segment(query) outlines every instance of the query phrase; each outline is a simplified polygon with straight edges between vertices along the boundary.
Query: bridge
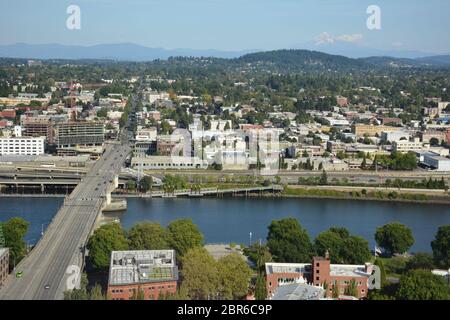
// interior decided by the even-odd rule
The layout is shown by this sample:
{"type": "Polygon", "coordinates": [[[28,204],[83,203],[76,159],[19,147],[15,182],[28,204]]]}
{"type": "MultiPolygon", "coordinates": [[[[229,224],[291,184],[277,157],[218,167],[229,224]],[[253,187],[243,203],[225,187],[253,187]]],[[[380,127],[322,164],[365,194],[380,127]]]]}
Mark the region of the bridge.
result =
{"type": "MultiPolygon", "coordinates": [[[[122,166],[131,150],[130,140],[133,135],[133,120],[129,119],[126,130],[122,131],[119,142],[106,145],[105,151],[101,157],[80,180],[78,184],[69,196],[65,197],[64,202],[41,238],[30,253],[19,263],[4,285],[0,290],[0,300],[59,300],[64,298],[64,291],[80,287],[81,275],[84,265],[87,242],[99,220],[102,210],[111,203],[111,192],[118,187],[118,177],[122,166]],[[22,272],[22,277],[16,277],[17,272],[22,272]]],[[[132,113],[136,106],[136,98],[132,97],[132,113]]]]}
{"type": "Polygon", "coordinates": [[[55,216],[44,234],[29,255],[16,266],[15,272],[22,272],[22,277],[16,278],[14,273],[10,275],[8,281],[0,291],[0,299],[29,300],[41,299],[45,300],[62,299],[64,291],[79,286],[79,281],[84,264],[85,246],[95,226],[101,211],[111,198],[111,193],[117,186],[117,176],[130,150],[130,145],[108,145],[104,154],[84,177],[71,194],[64,199],[64,203],[55,216]]]}

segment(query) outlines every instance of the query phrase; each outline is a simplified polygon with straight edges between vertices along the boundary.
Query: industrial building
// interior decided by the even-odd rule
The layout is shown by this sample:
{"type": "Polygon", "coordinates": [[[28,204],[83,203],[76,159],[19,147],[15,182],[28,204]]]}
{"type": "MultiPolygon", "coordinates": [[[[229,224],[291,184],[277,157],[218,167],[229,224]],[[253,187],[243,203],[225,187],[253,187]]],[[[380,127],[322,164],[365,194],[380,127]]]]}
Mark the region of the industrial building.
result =
{"type": "Polygon", "coordinates": [[[434,170],[439,171],[450,171],[450,159],[439,155],[435,153],[431,152],[428,152],[420,154],[420,163],[425,166],[434,170]]]}
{"type": "Polygon", "coordinates": [[[140,251],[112,251],[109,273],[108,288],[107,292],[113,300],[129,300],[137,297],[140,292],[146,300],[157,300],[161,295],[174,294],[176,293],[178,277],[178,268],[176,263],[174,250],[144,250],[140,251]]]}

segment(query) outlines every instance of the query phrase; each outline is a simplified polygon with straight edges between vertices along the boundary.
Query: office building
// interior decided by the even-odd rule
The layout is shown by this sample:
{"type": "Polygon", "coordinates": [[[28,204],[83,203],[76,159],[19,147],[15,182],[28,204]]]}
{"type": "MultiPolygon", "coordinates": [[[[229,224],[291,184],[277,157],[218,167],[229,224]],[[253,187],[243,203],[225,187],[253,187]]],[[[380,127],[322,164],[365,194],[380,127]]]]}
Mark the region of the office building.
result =
{"type": "Polygon", "coordinates": [[[11,137],[7,138],[0,138],[0,155],[40,155],[44,154],[44,148],[45,138],[43,137],[31,138],[33,137],[11,137]]]}

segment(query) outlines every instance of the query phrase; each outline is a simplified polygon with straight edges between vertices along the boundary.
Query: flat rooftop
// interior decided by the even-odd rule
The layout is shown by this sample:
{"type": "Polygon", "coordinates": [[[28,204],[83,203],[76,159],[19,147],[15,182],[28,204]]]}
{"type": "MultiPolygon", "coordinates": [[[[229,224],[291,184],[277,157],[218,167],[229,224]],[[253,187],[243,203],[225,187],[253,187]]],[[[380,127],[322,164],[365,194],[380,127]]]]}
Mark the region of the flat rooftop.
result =
{"type": "Polygon", "coordinates": [[[271,299],[274,300],[318,300],[324,298],[324,289],[320,287],[317,287],[306,284],[299,284],[295,283],[293,284],[279,286],[271,299]]]}
{"type": "Polygon", "coordinates": [[[287,273],[299,273],[303,274],[305,273],[309,273],[311,269],[311,264],[309,263],[266,263],[265,266],[266,270],[266,274],[287,273]]]}
{"type": "Polygon", "coordinates": [[[173,281],[178,281],[178,268],[175,259],[175,250],[141,250],[139,251],[113,251],[111,255],[109,278],[109,285],[126,285],[152,282],[173,281]]]}
{"type": "MultiPolygon", "coordinates": [[[[265,266],[266,270],[266,274],[289,273],[296,273],[303,274],[311,272],[311,263],[266,263],[265,266]]],[[[333,276],[363,277],[367,277],[371,275],[365,272],[365,265],[352,265],[330,264],[330,275],[333,276]]]]}

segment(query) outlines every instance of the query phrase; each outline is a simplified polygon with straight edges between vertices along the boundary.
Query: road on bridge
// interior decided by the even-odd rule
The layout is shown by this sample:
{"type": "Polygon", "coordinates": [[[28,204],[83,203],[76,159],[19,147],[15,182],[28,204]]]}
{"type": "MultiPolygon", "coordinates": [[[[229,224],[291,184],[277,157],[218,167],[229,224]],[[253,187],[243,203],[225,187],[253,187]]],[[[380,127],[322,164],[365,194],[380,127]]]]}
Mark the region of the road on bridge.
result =
{"type": "MultiPolygon", "coordinates": [[[[44,300],[63,299],[64,293],[73,277],[84,264],[84,248],[93,229],[98,216],[106,200],[106,194],[112,190],[115,176],[119,174],[121,167],[131,150],[130,139],[132,135],[132,120],[127,123],[127,129],[123,130],[120,142],[107,145],[104,153],[73,191],[65,200],[63,205],[55,216],[44,234],[29,255],[20,262],[0,291],[0,300],[44,300]],[[23,272],[20,278],[16,277],[16,272],[23,272]]],[[[135,97],[133,97],[133,111],[136,104],[135,97]]]]}

